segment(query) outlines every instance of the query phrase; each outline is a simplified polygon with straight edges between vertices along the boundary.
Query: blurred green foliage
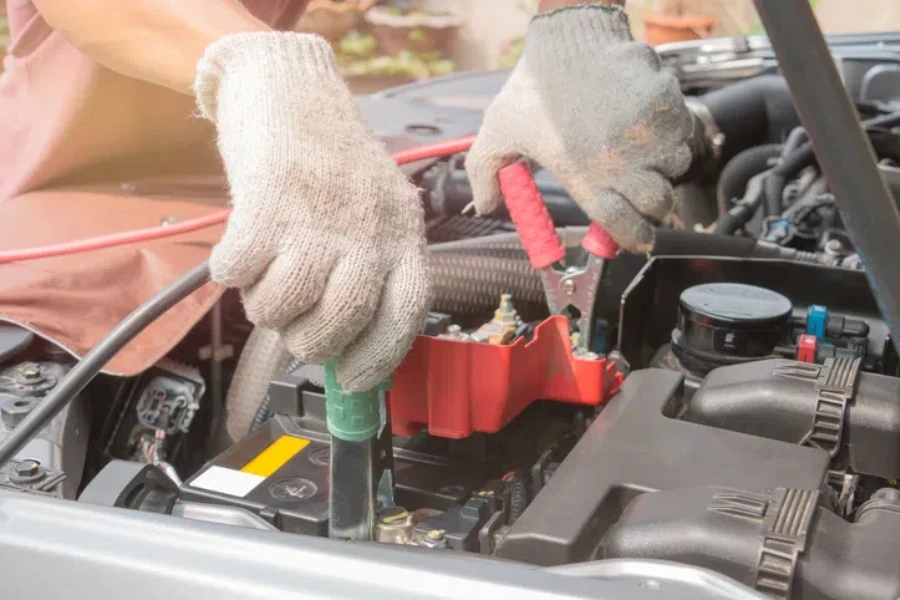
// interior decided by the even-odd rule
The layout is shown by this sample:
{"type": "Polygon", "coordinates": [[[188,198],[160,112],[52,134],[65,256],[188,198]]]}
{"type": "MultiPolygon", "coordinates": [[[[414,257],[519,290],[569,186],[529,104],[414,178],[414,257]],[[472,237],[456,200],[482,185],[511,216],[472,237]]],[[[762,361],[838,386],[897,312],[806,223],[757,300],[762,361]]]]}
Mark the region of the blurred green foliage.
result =
{"type": "Polygon", "coordinates": [[[421,79],[449,74],[457,67],[453,61],[444,57],[438,52],[430,52],[418,53],[407,50],[393,56],[377,56],[375,38],[370,34],[352,31],[339,43],[338,60],[343,74],[347,77],[374,76],[403,76],[412,79],[421,79]]]}

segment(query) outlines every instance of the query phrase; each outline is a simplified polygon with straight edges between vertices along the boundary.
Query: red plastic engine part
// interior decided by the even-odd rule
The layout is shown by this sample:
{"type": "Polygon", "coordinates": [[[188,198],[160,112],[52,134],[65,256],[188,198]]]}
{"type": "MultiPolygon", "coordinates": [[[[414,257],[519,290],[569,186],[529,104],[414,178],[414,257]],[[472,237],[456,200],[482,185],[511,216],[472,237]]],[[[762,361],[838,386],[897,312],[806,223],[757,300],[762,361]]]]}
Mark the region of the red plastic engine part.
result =
{"type": "Polygon", "coordinates": [[[455,439],[465,438],[475,432],[496,433],[536,400],[549,400],[578,405],[595,406],[603,403],[616,393],[624,377],[615,370],[615,363],[605,360],[584,360],[573,357],[567,319],[563,316],[553,316],[537,326],[531,342],[520,339],[509,345],[502,346],[421,336],[415,342],[412,349],[396,372],[390,396],[393,432],[400,435],[412,435],[426,426],[431,435],[455,439]]]}
{"type": "Polygon", "coordinates": [[[804,334],[799,337],[797,349],[797,360],[801,362],[815,363],[816,359],[818,339],[813,335],[804,334]]]}

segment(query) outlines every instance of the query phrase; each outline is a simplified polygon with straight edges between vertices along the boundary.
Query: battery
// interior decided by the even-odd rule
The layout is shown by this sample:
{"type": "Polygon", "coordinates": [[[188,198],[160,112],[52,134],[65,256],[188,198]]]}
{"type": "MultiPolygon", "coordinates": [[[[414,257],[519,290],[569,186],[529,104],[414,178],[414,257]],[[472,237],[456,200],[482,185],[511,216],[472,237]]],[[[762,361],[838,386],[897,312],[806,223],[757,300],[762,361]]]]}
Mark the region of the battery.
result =
{"type": "Polygon", "coordinates": [[[327,536],[329,483],[328,474],[330,451],[327,435],[298,428],[292,419],[282,416],[276,416],[205,466],[182,486],[179,496],[182,501],[229,505],[243,508],[260,516],[282,531],[321,536],[327,536]]]}

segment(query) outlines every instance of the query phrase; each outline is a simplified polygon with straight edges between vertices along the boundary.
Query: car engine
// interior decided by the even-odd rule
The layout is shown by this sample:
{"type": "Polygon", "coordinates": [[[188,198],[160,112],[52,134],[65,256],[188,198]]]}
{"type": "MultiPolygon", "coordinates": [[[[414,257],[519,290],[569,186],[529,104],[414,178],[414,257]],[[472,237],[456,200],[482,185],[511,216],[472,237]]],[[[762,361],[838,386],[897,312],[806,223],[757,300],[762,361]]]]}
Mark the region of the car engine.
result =
{"type": "MultiPolygon", "coordinates": [[[[771,598],[836,599],[897,598],[900,586],[900,359],[857,250],[792,102],[791,92],[764,37],[679,44],[661,48],[662,64],[680,79],[695,120],[695,165],[678,184],[676,210],[659,228],[651,256],[618,255],[590,289],[592,324],[578,331],[579,312],[549,309],[542,278],[533,268],[507,211],[481,218],[461,214],[472,199],[462,153],[413,165],[411,175],[424,193],[435,295],[426,330],[380,396],[382,420],[369,448],[372,480],[348,483],[374,495],[374,541],[419,551],[473,554],[546,567],[615,559],[658,559],[710,569],[771,598]]],[[[211,316],[152,370],[134,378],[98,377],[8,464],[0,468],[0,489],[270,532],[328,537],[331,441],[326,419],[325,369],[293,360],[273,332],[248,329],[236,297],[226,296],[211,316]]],[[[483,109],[508,74],[456,75],[360,99],[360,108],[380,134],[420,143],[456,138],[477,131],[483,109]]],[[[895,197],[900,199],[900,34],[832,37],[829,45],[895,197]]],[[[0,440],[62,382],[74,362],[66,353],[21,328],[0,328],[0,440]]],[[[530,165],[570,264],[582,262],[589,221],[547,170],[530,165]]]]}

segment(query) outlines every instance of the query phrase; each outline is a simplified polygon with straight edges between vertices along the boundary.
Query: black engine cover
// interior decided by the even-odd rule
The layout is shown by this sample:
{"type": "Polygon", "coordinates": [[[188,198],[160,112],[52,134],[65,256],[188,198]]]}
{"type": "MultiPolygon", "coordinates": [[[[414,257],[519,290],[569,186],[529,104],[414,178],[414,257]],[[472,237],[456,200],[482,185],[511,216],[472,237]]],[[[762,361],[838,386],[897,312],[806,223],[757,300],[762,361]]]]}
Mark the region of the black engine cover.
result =
{"type": "Polygon", "coordinates": [[[825,479],[830,457],[822,450],[705,426],[676,419],[682,410],[683,377],[678,373],[657,369],[647,369],[632,373],[626,380],[620,392],[599,415],[549,482],[510,530],[496,553],[501,557],[543,565],[557,565],[593,559],[606,529],[618,520],[626,505],[642,492],[701,486],[721,486],[742,489],[794,488],[817,491],[825,479]]]}

